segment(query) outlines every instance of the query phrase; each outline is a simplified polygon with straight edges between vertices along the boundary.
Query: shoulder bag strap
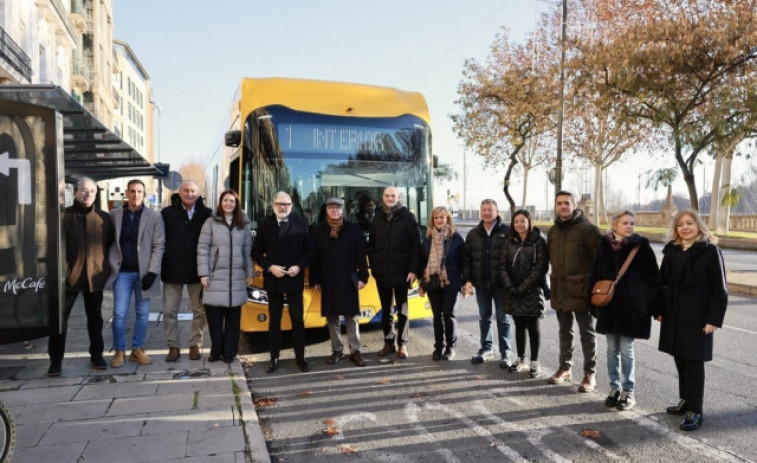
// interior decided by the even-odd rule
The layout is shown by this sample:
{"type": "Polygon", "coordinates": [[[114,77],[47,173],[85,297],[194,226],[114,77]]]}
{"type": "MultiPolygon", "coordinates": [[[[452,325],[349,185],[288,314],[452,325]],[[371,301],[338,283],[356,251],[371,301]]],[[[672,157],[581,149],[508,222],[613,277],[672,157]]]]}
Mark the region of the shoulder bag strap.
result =
{"type": "Polygon", "coordinates": [[[638,251],[641,245],[637,244],[632,250],[629,255],[626,259],[617,276],[615,282],[617,283],[625,273],[638,251]]]}

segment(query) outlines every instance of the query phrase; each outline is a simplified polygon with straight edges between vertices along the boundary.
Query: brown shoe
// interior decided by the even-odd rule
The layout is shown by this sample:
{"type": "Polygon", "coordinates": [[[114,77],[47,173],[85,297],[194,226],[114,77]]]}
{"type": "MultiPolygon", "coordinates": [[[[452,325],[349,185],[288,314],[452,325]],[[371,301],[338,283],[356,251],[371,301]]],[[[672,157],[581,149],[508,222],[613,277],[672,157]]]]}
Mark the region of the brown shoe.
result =
{"type": "Polygon", "coordinates": [[[400,359],[407,359],[408,357],[408,352],[406,346],[402,345],[403,346],[399,346],[399,348],[397,352],[397,358],[400,359]]]}
{"type": "Polygon", "coordinates": [[[129,361],[135,362],[141,365],[148,365],[152,363],[152,361],[148,355],[146,354],[142,348],[136,348],[138,349],[133,349],[129,357],[129,361]]]}
{"type": "Polygon", "coordinates": [[[178,347],[170,347],[167,356],[165,357],[165,361],[168,362],[175,362],[181,357],[180,350],[178,347]]]}
{"type": "Polygon", "coordinates": [[[344,354],[341,352],[334,351],[326,360],[326,364],[331,365],[336,363],[342,359],[344,358],[344,354]]]}
{"type": "Polygon", "coordinates": [[[189,351],[189,359],[192,360],[200,360],[202,357],[200,347],[196,345],[192,346],[190,346],[189,351]]]}
{"type": "Polygon", "coordinates": [[[581,384],[578,389],[579,392],[583,392],[585,393],[594,391],[596,385],[595,378],[595,374],[585,374],[581,384]]]}
{"type": "Polygon", "coordinates": [[[377,354],[381,357],[387,356],[397,352],[395,345],[392,343],[385,343],[384,347],[377,354]]]}
{"type": "Polygon", "coordinates": [[[355,352],[351,354],[350,353],[349,360],[354,364],[359,367],[363,367],[367,364],[366,363],[359,352],[355,352]]]}
{"type": "Polygon", "coordinates": [[[125,352],[121,350],[117,350],[112,358],[110,363],[111,367],[115,368],[119,368],[123,366],[124,362],[125,352]]]}
{"type": "Polygon", "coordinates": [[[559,384],[571,379],[572,375],[570,370],[560,367],[555,374],[548,379],[549,384],[559,384]]]}

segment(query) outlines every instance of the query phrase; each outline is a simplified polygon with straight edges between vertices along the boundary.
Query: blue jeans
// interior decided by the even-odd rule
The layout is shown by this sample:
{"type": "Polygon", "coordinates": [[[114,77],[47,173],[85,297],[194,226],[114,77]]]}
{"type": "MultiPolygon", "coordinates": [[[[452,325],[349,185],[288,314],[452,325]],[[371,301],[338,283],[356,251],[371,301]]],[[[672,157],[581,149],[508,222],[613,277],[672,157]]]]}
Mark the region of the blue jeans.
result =
{"type": "Polygon", "coordinates": [[[113,320],[112,325],[114,348],[125,352],[126,343],[125,339],[127,323],[126,319],[130,305],[132,292],[135,296],[135,307],[136,317],[132,341],[132,350],[144,347],[149,313],[149,298],[143,300],[139,272],[119,272],[113,286],[114,302],[113,320]]]}
{"type": "Polygon", "coordinates": [[[607,344],[607,366],[611,389],[621,389],[621,369],[623,378],[622,385],[622,390],[633,393],[635,384],[634,345],[634,338],[615,334],[606,334],[607,344]]]}
{"type": "Polygon", "coordinates": [[[481,346],[481,350],[492,350],[493,339],[492,328],[492,300],[494,303],[494,312],[496,319],[499,351],[503,358],[509,359],[512,348],[512,329],[511,316],[505,313],[504,308],[504,295],[502,287],[493,290],[489,289],[483,289],[476,287],[475,291],[477,302],[479,309],[480,321],[479,319],[481,346]]]}

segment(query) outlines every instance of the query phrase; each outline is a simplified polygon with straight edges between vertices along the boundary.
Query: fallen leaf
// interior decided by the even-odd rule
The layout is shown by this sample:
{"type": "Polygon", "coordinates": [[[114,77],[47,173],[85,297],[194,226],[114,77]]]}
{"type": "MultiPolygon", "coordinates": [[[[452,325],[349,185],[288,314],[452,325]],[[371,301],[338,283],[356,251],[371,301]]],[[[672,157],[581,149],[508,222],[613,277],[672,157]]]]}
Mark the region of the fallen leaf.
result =
{"type": "Polygon", "coordinates": [[[358,450],[350,446],[340,446],[339,449],[342,453],[349,454],[355,454],[359,451],[358,450]]]}
{"type": "Polygon", "coordinates": [[[329,426],[323,431],[330,436],[334,436],[338,434],[339,431],[338,431],[337,427],[333,426],[329,426]]]}
{"type": "Polygon", "coordinates": [[[329,426],[334,424],[334,420],[332,419],[324,419],[322,423],[329,426]]]}
{"type": "Polygon", "coordinates": [[[476,378],[478,380],[484,380],[487,378],[483,375],[477,375],[476,378]]]}
{"type": "Polygon", "coordinates": [[[414,394],[415,399],[416,398],[421,398],[425,397],[425,393],[421,392],[414,394]]]}
{"type": "Polygon", "coordinates": [[[253,402],[256,408],[261,408],[270,406],[275,405],[278,399],[277,397],[261,397],[263,398],[254,399],[254,401],[253,402]]]}
{"type": "Polygon", "coordinates": [[[389,385],[391,382],[390,380],[385,378],[386,379],[383,379],[379,381],[380,383],[385,385],[389,385]]]}
{"type": "Polygon", "coordinates": [[[344,378],[344,376],[342,375],[337,375],[336,378],[338,380],[343,380],[344,378]]]}
{"type": "Polygon", "coordinates": [[[440,392],[440,393],[445,394],[449,391],[448,390],[447,388],[442,388],[440,392]]]}
{"type": "Polygon", "coordinates": [[[299,393],[298,396],[303,397],[309,397],[313,395],[313,392],[311,391],[303,391],[299,393]]]}
{"type": "Polygon", "coordinates": [[[581,432],[581,436],[587,438],[589,438],[598,439],[602,437],[601,432],[597,430],[589,429],[582,429],[581,432]]]}

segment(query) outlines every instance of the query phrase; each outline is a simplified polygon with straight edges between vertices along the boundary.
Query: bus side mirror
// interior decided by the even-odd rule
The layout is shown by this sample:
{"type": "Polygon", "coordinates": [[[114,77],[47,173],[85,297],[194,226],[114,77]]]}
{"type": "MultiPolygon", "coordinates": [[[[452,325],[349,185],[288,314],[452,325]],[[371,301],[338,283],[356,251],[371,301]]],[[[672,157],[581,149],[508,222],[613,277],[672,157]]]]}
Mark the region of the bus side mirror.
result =
{"type": "Polygon", "coordinates": [[[225,146],[230,147],[237,148],[241,143],[241,130],[232,130],[225,133],[225,146]]]}

